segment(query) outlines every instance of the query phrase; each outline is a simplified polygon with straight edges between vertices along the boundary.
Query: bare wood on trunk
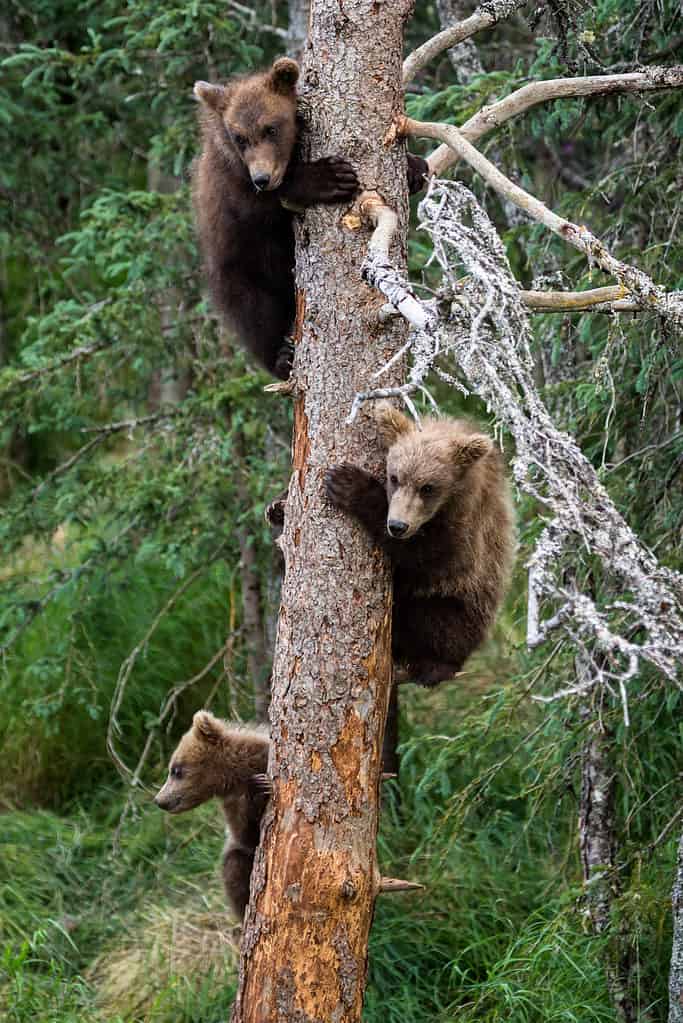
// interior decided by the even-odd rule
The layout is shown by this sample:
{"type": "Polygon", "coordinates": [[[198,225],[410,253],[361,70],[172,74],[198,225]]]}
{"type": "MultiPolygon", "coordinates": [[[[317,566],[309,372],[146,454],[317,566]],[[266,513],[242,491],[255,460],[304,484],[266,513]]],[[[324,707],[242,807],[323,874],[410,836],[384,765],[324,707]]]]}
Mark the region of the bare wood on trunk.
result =
{"type": "MultiPolygon", "coordinates": [[[[380,879],[375,853],[383,731],[391,677],[390,571],[384,556],[351,519],[333,511],[324,499],[323,478],[327,466],[349,460],[377,472],[383,457],[371,421],[344,424],[355,393],[406,340],[403,321],[379,322],[380,299],[361,282],[360,270],[368,235],[341,224],[344,209],[319,207],[308,212],[297,234],[297,306],[293,456],[294,472],[288,495],[282,545],[286,567],[273,674],[270,771],[274,780],[274,797],[264,823],[252,879],[252,898],[244,923],[239,986],[232,1023],[329,1020],[344,1023],[360,1020],[365,983],[368,935],[380,879]]],[[[355,164],[364,188],[377,189],[400,217],[392,259],[405,270],[406,167],[402,149],[381,144],[387,123],[402,106],[401,59],[403,24],[413,0],[382,4],[367,0],[312,0],[309,44],[303,75],[310,126],[310,157],[342,152],[355,164]]],[[[390,377],[398,383],[402,367],[399,361],[390,377]]]]}

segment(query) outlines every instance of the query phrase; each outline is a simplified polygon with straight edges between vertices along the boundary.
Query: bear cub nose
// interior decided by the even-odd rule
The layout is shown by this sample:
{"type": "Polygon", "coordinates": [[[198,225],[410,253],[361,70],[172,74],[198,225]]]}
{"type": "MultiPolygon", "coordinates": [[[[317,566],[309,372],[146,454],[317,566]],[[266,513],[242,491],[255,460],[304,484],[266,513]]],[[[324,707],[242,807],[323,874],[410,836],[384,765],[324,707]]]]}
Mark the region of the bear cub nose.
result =
{"type": "Polygon", "coordinates": [[[257,172],[252,175],[252,181],[255,187],[260,190],[266,188],[270,181],[270,174],[263,172],[257,172]]]}
{"type": "Polygon", "coordinates": [[[398,520],[389,520],[387,523],[387,527],[389,534],[393,537],[399,538],[405,534],[408,529],[408,523],[398,520]]]}

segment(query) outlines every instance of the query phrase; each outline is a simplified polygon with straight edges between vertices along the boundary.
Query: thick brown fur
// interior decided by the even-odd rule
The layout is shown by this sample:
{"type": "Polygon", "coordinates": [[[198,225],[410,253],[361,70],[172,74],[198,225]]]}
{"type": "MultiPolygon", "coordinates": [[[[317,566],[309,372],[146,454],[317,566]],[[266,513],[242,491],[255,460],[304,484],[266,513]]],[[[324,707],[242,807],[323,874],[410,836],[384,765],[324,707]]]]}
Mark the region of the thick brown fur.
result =
{"type": "Polygon", "coordinates": [[[357,517],[375,541],[388,551],[393,565],[394,598],[392,643],[394,660],[405,667],[408,679],[429,686],[452,677],[485,639],[508,586],[515,550],[514,516],[502,459],[492,440],[467,421],[448,418],[424,419],[421,428],[386,403],[379,403],[374,414],[387,449],[386,480],[382,482],[363,470],[347,464],[329,469],[326,475],[327,498],[337,507],[357,517]]]}
{"type": "MultiPolygon", "coordinates": [[[[283,380],[289,376],[293,352],[289,338],[295,314],[293,214],[281,202],[299,210],[317,203],[341,203],[350,201],[359,186],[355,171],[344,158],[333,155],[308,164],[299,159],[296,84],[300,69],[290,58],[279,58],[268,71],[233,79],[223,86],[198,81],[193,90],[200,104],[202,152],[194,171],[194,199],[201,246],[213,302],[244,345],[265,368],[283,380]]],[[[427,164],[420,157],[409,158],[409,183],[414,192],[423,187],[427,164]]]]}
{"type": "Polygon", "coordinates": [[[249,886],[255,851],[259,843],[261,819],[269,796],[270,786],[266,775],[269,746],[267,730],[256,727],[246,727],[222,721],[203,709],[194,715],[192,727],[182,738],[171,758],[167,780],[155,798],[156,805],[170,813],[182,813],[218,796],[222,801],[224,814],[230,833],[223,854],[223,876],[227,899],[235,914],[242,919],[249,897],[249,886]]]}

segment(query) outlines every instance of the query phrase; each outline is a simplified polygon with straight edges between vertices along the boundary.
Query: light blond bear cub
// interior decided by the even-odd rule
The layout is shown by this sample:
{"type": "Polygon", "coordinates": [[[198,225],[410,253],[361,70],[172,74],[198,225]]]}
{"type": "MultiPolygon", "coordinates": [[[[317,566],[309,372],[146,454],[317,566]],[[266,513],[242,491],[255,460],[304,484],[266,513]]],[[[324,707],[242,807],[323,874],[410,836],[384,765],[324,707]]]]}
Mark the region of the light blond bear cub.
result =
{"type": "Polygon", "coordinates": [[[430,686],[453,677],[487,636],[508,586],[515,550],[514,515],[502,458],[492,439],[466,420],[447,418],[425,418],[420,427],[383,401],[373,411],[387,449],[385,480],[347,463],[327,470],[325,487],[331,504],[357,518],[377,544],[387,549],[393,568],[393,655],[407,680],[430,686]]]}

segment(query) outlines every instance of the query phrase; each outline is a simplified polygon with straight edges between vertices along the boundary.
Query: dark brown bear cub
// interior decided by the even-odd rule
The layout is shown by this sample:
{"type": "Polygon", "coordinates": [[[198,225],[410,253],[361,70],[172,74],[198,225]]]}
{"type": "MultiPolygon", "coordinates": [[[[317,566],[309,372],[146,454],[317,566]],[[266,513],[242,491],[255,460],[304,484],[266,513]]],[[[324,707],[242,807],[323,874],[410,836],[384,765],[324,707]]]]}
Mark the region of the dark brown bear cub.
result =
{"type": "Polygon", "coordinates": [[[294,154],[297,137],[297,101],[295,87],[299,72],[296,62],[282,57],[268,71],[232,80],[223,86],[197,81],[193,91],[199,100],[203,148],[195,170],[194,197],[201,245],[212,299],[243,345],[274,375],[286,380],[291,368],[292,350],[287,338],[294,320],[294,242],[291,212],[283,207],[281,199],[301,208],[317,203],[340,203],[351,198],[359,186],[355,172],[347,160],[334,156],[303,164],[294,154]]]}
{"type": "Polygon", "coordinates": [[[170,761],[168,779],[155,798],[156,805],[170,813],[183,813],[215,797],[221,798],[230,835],[223,853],[223,879],[228,902],[236,915],[242,919],[249,897],[249,886],[255,851],[260,840],[260,824],[269,796],[270,786],[266,776],[269,742],[266,730],[247,728],[222,721],[206,711],[199,711],[194,715],[192,727],[182,738],[170,761]]]}
{"type": "MultiPolygon", "coordinates": [[[[200,105],[202,151],[194,173],[194,198],[201,246],[213,302],[244,345],[258,361],[276,376],[286,380],[290,372],[293,352],[289,339],[295,312],[293,215],[281,202],[300,209],[319,203],[342,203],[351,200],[359,185],[353,166],[340,156],[331,156],[309,163],[301,162],[296,149],[298,131],[296,85],[299,67],[292,59],[279,58],[268,71],[233,79],[223,86],[198,81],[193,88],[200,105]]],[[[410,156],[409,161],[409,184],[412,192],[422,189],[428,164],[420,157],[410,156]]]]}
{"type": "Polygon", "coordinates": [[[452,677],[485,639],[507,587],[513,561],[515,544],[512,505],[501,456],[490,438],[465,421],[445,418],[424,420],[421,429],[386,403],[379,403],[374,413],[387,446],[386,483],[349,464],[329,469],[326,476],[327,496],[335,506],[354,515],[392,558],[394,595],[392,643],[394,660],[405,667],[407,679],[429,686],[452,677]]]}

